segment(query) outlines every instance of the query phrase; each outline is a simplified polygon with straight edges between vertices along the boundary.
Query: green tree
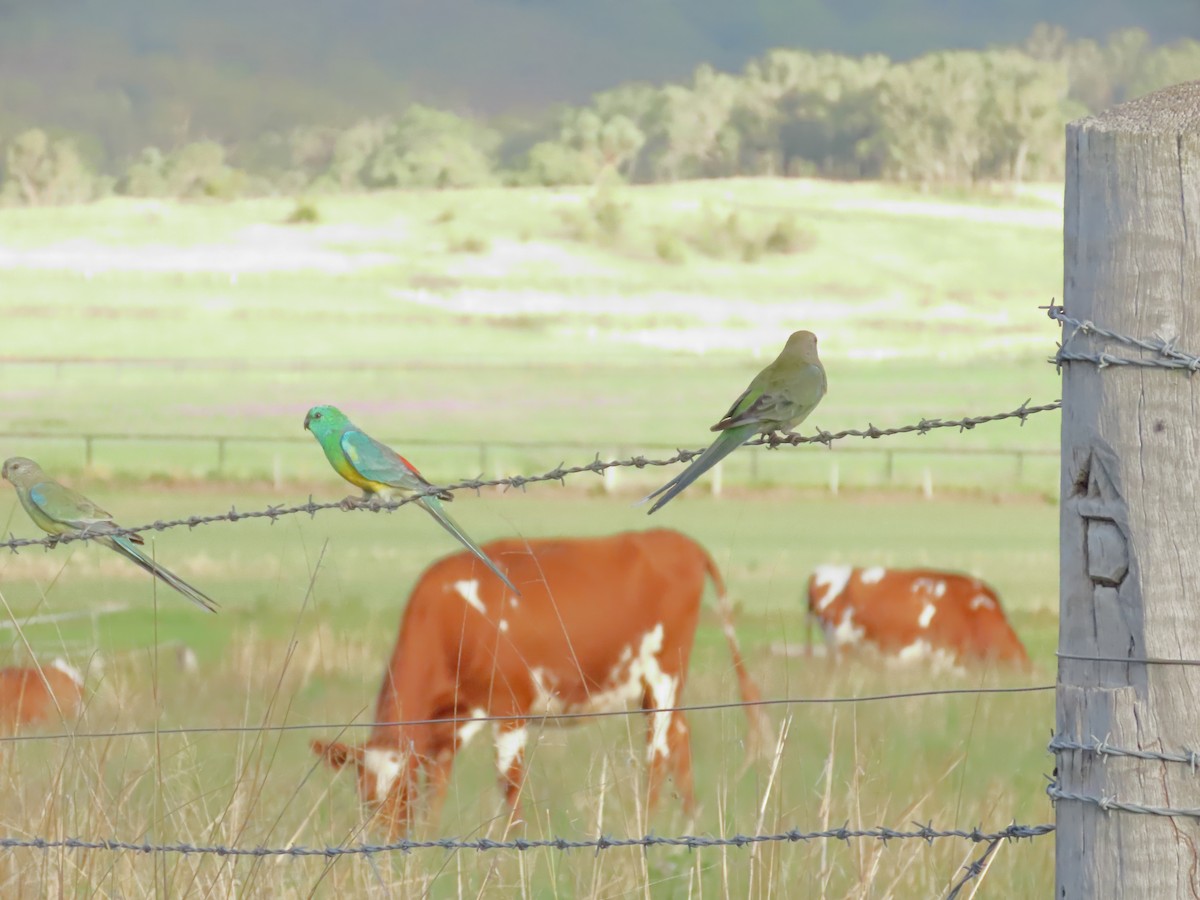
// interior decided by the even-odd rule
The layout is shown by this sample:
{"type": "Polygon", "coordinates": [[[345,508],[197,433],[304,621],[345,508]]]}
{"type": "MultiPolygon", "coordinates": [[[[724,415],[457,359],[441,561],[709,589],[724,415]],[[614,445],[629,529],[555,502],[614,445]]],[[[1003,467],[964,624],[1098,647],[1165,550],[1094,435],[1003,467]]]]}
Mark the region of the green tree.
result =
{"type": "Polygon", "coordinates": [[[359,189],[363,186],[364,173],[373,156],[381,150],[387,143],[393,124],[386,119],[376,119],[362,121],[339,133],[334,142],[325,177],[331,186],[343,191],[359,189]]]}
{"type": "Polygon", "coordinates": [[[654,165],[657,178],[668,180],[697,177],[720,177],[737,173],[741,136],[731,117],[741,91],[739,80],[733,76],[719,72],[706,64],[696,69],[691,86],[670,85],[664,90],[666,145],[654,165]]]}
{"type": "Polygon", "coordinates": [[[860,145],[880,128],[875,98],[879,83],[891,64],[886,57],[874,55],[858,59],[832,54],[811,54],[803,51],[775,50],[748,65],[743,81],[746,87],[733,117],[742,135],[742,171],[754,174],[803,174],[810,171],[840,177],[860,177],[877,174],[869,157],[860,152],[860,145]]]}
{"type": "Polygon", "coordinates": [[[627,181],[633,182],[650,180],[653,175],[651,161],[663,152],[667,145],[667,108],[666,95],[663,89],[642,82],[633,82],[596,94],[593,98],[593,108],[603,120],[610,121],[620,116],[631,122],[642,135],[641,143],[624,164],[623,173],[627,181]]]}
{"type": "Polygon", "coordinates": [[[978,175],[985,147],[980,111],[987,89],[984,66],[980,54],[960,51],[931,54],[891,68],[882,81],[877,97],[880,128],[871,141],[872,149],[882,159],[884,174],[895,179],[928,185],[936,183],[973,181],[978,175]]]}
{"type": "Polygon", "coordinates": [[[209,197],[226,199],[235,197],[242,193],[245,185],[245,174],[226,164],[226,149],[218,142],[205,140],[184,145],[169,156],[164,167],[164,177],[168,194],[175,197],[186,198],[209,197]]]}
{"type": "Polygon", "coordinates": [[[136,197],[156,197],[167,196],[169,192],[165,172],[167,161],[166,156],[156,147],[148,147],[143,149],[136,160],[131,164],[118,184],[118,192],[136,197]]]}
{"type": "Polygon", "coordinates": [[[645,141],[645,134],[628,116],[618,112],[606,118],[596,110],[587,108],[567,111],[563,117],[558,139],[536,144],[529,152],[525,169],[525,179],[535,184],[554,185],[594,183],[609,171],[625,178],[645,141]]]}
{"type": "Polygon", "coordinates": [[[413,104],[386,132],[379,147],[371,154],[364,167],[363,181],[370,187],[433,187],[440,188],[480,186],[494,182],[493,157],[499,145],[500,135],[492,129],[453,113],[413,104]]]}
{"type": "Polygon", "coordinates": [[[1019,183],[1029,176],[1044,178],[1061,177],[1063,173],[1062,133],[1067,121],[1082,111],[1067,103],[1068,81],[1066,63],[1059,61],[1040,61],[1017,51],[997,51],[982,55],[985,66],[985,91],[979,112],[981,130],[985,147],[978,174],[983,177],[1019,183]]]}
{"type": "Polygon", "coordinates": [[[1188,39],[1153,49],[1145,55],[1137,72],[1131,79],[1128,90],[1129,96],[1134,97],[1171,85],[1193,80],[1200,80],[1200,41],[1188,39]]]}
{"type": "Polygon", "coordinates": [[[20,132],[5,145],[3,178],[0,182],[0,193],[7,201],[31,205],[55,205],[87,201],[93,197],[96,187],[96,178],[77,150],[73,141],[65,138],[53,139],[43,130],[35,128],[20,132]]]}

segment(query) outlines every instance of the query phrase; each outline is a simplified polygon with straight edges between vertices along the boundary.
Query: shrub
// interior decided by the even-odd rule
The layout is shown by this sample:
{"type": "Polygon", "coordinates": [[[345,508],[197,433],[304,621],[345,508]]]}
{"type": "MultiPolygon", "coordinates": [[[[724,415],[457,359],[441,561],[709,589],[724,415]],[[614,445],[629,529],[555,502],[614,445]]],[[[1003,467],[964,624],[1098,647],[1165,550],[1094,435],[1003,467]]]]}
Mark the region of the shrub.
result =
{"type": "Polygon", "coordinates": [[[288,224],[311,224],[319,222],[321,217],[317,206],[312,200],[298,200],[296,204],[288,215],[284,221],[288,224]]]}
{"type": "Polygon", "coordinates": [[[487,239],[477,235],[461,235],[452,238],[447,242],[447,247],[450,252],[457,253],[479,254],[487,252],[490,248],[490,243],[487,239]]]}
{"type": "Polygon", "coordinates": [[[799,225],[794,218],[781,218],[775,224],[765,238],[763,248],[766,252],[774,254],[790,254],[808,251],[815,245],[816,237],[815,233],[799,225]]]}
{"type": "Polygon", "coordinates": [[[682,240],[676,234],[662,233],[657,238],[655,244],[655,253],[662,262],[673,264],[682,264],[686,259],[686,254],[682,240]]]}

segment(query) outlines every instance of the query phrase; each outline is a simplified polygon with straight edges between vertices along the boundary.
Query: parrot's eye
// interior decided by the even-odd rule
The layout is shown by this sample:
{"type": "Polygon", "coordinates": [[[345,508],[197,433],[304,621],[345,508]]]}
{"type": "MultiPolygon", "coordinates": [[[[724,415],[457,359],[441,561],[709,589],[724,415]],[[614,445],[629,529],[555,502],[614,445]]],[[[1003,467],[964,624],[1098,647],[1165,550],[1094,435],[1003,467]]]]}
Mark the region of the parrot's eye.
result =
{"type": "Polygon", "coordinates": [[[318,412],[319,413],[314,413],[313,418],[316,419],[320,419],[322,416],[322,414],[318,412]]]}

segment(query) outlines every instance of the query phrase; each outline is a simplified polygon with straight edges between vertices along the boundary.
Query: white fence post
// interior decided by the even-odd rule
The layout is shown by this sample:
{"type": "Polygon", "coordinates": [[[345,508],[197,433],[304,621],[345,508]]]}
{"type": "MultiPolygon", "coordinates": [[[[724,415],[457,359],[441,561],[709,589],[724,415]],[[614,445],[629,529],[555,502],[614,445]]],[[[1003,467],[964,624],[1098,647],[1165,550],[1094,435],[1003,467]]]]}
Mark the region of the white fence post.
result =
{"type": "MultiPolygon", "coordinates": [[[[1174,660],[1200,658],[1200,391],[1200,378],[1184,370],[1141,365],[1099,365],[1098,359],[1064,362],[1060,518],[1060,652],[1057,705],[1056,862],[1055,898],[1183,898],[1200,893],[1200,847],[1194,810],[1200,807],[1200,776],[1185,762],[1097,752],[1094,745],[1167,755],[1200,748],[1200,667],[1103,661],[1075,657],[1174,660]],[[1191,815],[1170,815],[1165,809],[1193,809],[1191,815]]],[[[1180,350],[1200,352],[1200,82],[1169,88],[1072,124],[1067,129],[1064,302],[1066,315],[1128,336],[1177,338],[1180,350]]],[[[1066,326],[1062,335],[1066,349],[1096,358],[1100,352],[1153,364],[1162,356],[1066,326]]]]}

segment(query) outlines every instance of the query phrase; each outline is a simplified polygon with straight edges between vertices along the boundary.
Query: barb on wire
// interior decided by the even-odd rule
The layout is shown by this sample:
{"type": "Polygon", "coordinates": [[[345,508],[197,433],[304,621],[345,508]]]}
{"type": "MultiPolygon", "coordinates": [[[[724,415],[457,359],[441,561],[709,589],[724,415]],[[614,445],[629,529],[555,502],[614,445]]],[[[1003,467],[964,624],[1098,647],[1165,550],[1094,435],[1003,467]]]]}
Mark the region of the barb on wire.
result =
{"type": "Polygon", "coordinates": [[[1080,320],[1066,315],[1064,307],[1051,302],[1046,308],[1048,317],[1064,325],[1070,325],[1075,329],[1059,349],[1052,361],[1059,365],[1063,362],[1090,362],[1102,369],[1110,365],[1177,369],[1184,369],[1190,372],[1200,371],[1200,357],[1177,349],[1175,345],[1177,338],[1166,339],[1156,336],[1149,339],[1142,339],[1103,328],[1088,320],[1080,320]],[[1078,334],[1093,335],[1131,347],[1155,353],[1156,357],[1145,359],[1137,359],[1115,356],[1108,353],[1088,353],[1066,350],[1066,344],[1078,334]]]}
{"type": "Polygon", "coordinates": [[[1145,750],[1138,748],[1128,748],[1112,745],[1106,740],[1098,740],[1093,737],[1090,742],[1082,742],[1056,734],[1052,738],[1047,749],[1051,752],[1074,751],[1095,753],[1100,756],[1127,757],[1155,761],[1181,763],[1189,766],[1194,776],[1200,763],[1200,753],[1186,749],[1180,753],[1145,750]]]}
{"type": "MultiPolygon", "coordinates": [[[[541,715],[494,715],[474,717],[452,717],[376,722],[301,723],[230,726],[197,726],[101,732],[21,733],[0,736],[0,744],[64,740],[160,737],[176,735],[231,734],[325,730],[341,731],[377,727],[409,727],[438,724],[464,725],[521,721],[533,726],[543,723],[622,716],[643,716],[645,709],[626,709],[557,713],[541,715]]],[[[682,712],[687,713],[753,707],[861,703],[957,695],[1020,694],[1054,691],[1055,685],[1035,685],[1031,686],[984,688],[951,688],[843,697],[820,697],[776,698],[656,708],[657,712],[667,713],[682,712]]]]}
{"type": "Polygon", "coordinates": [[[142,853],[176,853],[186,855],[214,855],[226,857],[336,857],[434,849],[450,851],[469,850],[480,852],[506,850],[526,851],[540,849],[560,850],[591,849],[597,851],[629,847],[682,846],[691,849],[728,846],[741,847],[764,843],[801,843],[823,839],[847,841],[854,839],[898,840],[917,839],[932,843],[934,839],[955,838],[982,843],[1038,837],[1055,831],[1053,824],[1031,825],[1014,824],[995,832],[984,832],[978,828],[969,831],[960,829],[938,830],[915,822],[912,830],[899,830],[883,827],[864,829],[839,828],[808,832],[793,830],[779,833],[723,836],[714,837],[699,835],[665,836],[652,835],[624,838],[604,836],[579,840],[560,838],[497,841],[484,838],[467,840],[448,838],[425,840],[402,839],[391,843],[321,847],[244,847],[182,843],[166,844],[139,843],[109,839],[102,840],[26,838],[0,838],[0,849],[68,849],[122,851],[142,853]]]}
{"type": "Polygon", "coordinates": [[[1123,801],[1113,797],[1097,796],[1062,790],[1055,781],[1049,781],[1045,792],[1054,801],[1074,801],[1098,806],[1106,812],[1114,811],[1168,817],[1180,817],[1200,820],[1200,808],[1181,808],[1163,807],[1123,801]]]}
{"type": "Polygon", "coordinates": [[[987,869],[990,860],[1000,845],[1001,840],[996,840],[989,843],[984,852],[970,864],[964,867],[964,875],[956,882],[947,895],[946,900],[956,900],[962,890],[969,882],[978,877],[987,869]]]}
{"type": "MultiPolygon", "coordinates": [[[[530,476],[518,475],[492,479],[474,478],[444,485],[431,486],[396,500],[384,501],[361,501],[349,505],[343,501],[315,502],[311,496],[306,503],[291,505],[269,505],[266,509],[241,512],[232,507],[228,512],[206,515],[195,515],[173,520],[161,520],[137,526],[108,529],[101,535],[83,531],[67,535],[24,539],[14,536],[0,543],[0,548],[16,553],[22,547],[43,546],[48,548],[67,543],[186,527],[190,529],[207,524],[267,518],[273,523],[280,518],[298,514],[314,516],[317,512],[333,509],[368,509],[372,511],[391,511],[429,496],[466,490],[478,491],[485,487],[524,488],[530,484],[545,482],[565,483],[566,477],[584,473],[602,474],[608,469],[626,467],[641,469],[648,467],[662,467],[690,461],[705,451],[701,449],[681,450],[666,459],[648,459],[644,456],[604,461],[598,455],[585,465],[567,466],[562,464],[547,472],[530,476]]],[[[870,424],[867,430],[849,429],[832,433],[821,430],[815,435],[805,436],[789,433],[774,433],[748,443],[752,445],[780,446],[819,443],[829,447],[834,441],[852,437],[877,439],[882,437],[910,433],[924,434],[939,428],[971,429],[980,424],[1014,418],[1024,421],[1031,415],[1061,408],[1061,400],[1038,406],[1030,406],[1027,400],[1016,409],[1002,413],[951,420],[923,419],[918,423],[892,428],[880,429],[870,424]]]]}

